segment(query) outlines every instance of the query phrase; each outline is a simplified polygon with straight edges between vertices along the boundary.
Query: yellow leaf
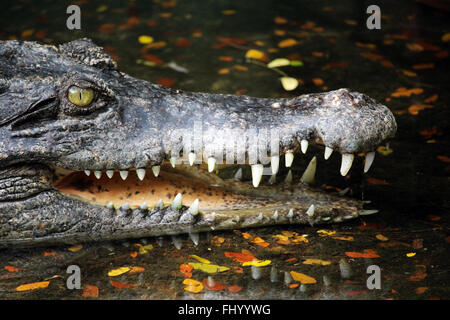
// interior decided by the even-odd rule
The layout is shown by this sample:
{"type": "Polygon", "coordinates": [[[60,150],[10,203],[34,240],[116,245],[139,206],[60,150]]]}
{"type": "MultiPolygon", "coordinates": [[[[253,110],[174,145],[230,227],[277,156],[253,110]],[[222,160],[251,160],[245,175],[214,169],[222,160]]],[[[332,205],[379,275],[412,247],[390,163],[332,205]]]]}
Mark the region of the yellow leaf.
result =
{"type": "Polygon", "coordinates": [[[48,286],[50,282],[51,281],[41,281],[43,282],[38,282],[25,284],[21,285],[16,288],[16,291],[26,291],[38,289],[43,288],[49,287],[48,286]]]}
{"type": "Polygon", "coordinates": [[[309,264],[307,265],[317,264],[325,266],[326,265],[330,265],[331,263],[331,261],[327,261],[319,259],[308,259],[304,261],[303,264],[309,264]]]}
{"type": "Polygon", "coordinates": [[[335,234],[337,232],[335,231],[330,231],[322,229],[318,230],[317,233],[321,236],[330,236],[335,234]]]}
{"type": "Polygon", "coordinates": [[[126,273],[132,269],[129,267],[120,267],[122,268],[114,269],[108,272],[108,276],[113,277],[121,275],[125,273],[126,273]]]}
{"type": "Polygon", "coordinates": [[[295,89],[296,89],[299,84],[298,80],[294,78],[290,77],[281,77],[280,80],[284,89],[287,91],[291,91],[295,89]]]}
{"type": "Polygon", "coordinates": [[[191,258],[193,258],[202,263],[209,264],[210,264],[212,263],[208,260],[204,258],[202,258],[196,255],[190,255],[191,258]]]}
{"type": "Polygon", "coordinates": [[[303,284],[313,284],[317,282],[315,278],[305,275],[305,274],[292,271],[291,270],[290,274],[293,279],[302,283],[303,284]]]}
{"type": "Polygon", "coordinates": [[[76,252],[83,248],[83,246],[81,245],[78,245],[70,247],[67,249],[72,252],[76,252]]]}
{"type": "Polygon", "coordinates": [[[377,148],[377,152],[384,156],[387,156],[393,152],[393,150],[384,146],[380,146],[377,148]]]}
{"type": "Polygon", "coordinates": [[[273,68],[285,66],[290,65],[290,60],[289,60],[285,58],[278,58],[273,60],[269,63],[267,65],[268,68],[273,68]]]}
{"type": "Polygon", "coordinates": [[[153,42],[153,37],[145,35],[140,35],[138,39],[139,43],[144,44],[149,44],[153,42]]]}
{"type": "Polygon", "coordinates": [[[414,252],[410,252],[412,253],[407,253],[406,256],[409,257],[413,257],[417,254],[414,252]]]}
{"type": "Polygon", "coordinates": [[[441,39],[443,42],[449,42],[450,40],[450,33],[447,33],[443,35],[441,39]]]}
{"type": "Polygon", "coordinates": [[[383,235],[381,234],[377,234],[376,237],[378,240],[383,241],[388,241],[389,239],[383,235]]]}
{"type": "Polygon", "coordinates": [[[250,265],[258,267],[266,266],[270,264],[271,262],[271,260],[252,260],[254,261],[249,261],[242,263],[242,266],[250,266],[250,265]]]}
{"type": "Polygon", "coordinates": [[[283,48],[293,46],[297,44],[298,42],[298,41],[292,38],[288,38],[288,39],[283,40],[278,43],[278,47],[283,48]]]}
{"type": "Polygon", "coordinates": [[[154,245],[150,244],[143,246],[142,244],[136,243],[135,242],[135,246],[138,246],[139,248],[139,254],[144,254],[148,253],[148,250],[152,250],[154,245]]]}
{"type": "Polygon", "coordinates": [[[204,288],[202,283],[198,281],[192,279],[186,278],[188,279],[184,279],[183,283],[185,286],[184,290],[189,291],[187,292],[197,293],[202,291],[203,289],[204,288]]]}
{"type": "Polygon", "coordinates": [[[251,49],[247,51],[245,57],[247,58],[260,59],[264,57],[264,53],[261,51],[253,49],[251,49]]]}
{"type": "Polygon", "coordinates": [[[189,265],[193,267],[196,270],[200,270],[206,273],[214,273],[223,272],[229,270],[230,268],[224,266],[220,266],[211,264],[201,263],[191,263],[190,261],[189,265]]]}

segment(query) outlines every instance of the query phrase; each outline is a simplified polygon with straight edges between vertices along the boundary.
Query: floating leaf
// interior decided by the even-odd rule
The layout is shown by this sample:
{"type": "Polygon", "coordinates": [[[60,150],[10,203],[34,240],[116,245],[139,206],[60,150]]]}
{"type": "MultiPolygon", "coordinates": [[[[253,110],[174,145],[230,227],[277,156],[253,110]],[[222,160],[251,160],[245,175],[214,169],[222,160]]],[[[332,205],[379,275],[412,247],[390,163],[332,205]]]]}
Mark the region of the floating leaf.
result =
{"type": "Polygon", "coordinates": [[[283,48],[290,47],[298,44],[298,41],[292,38],[288,38],[288,39],[283,40],[278,43],[278,47],[283,48]]]}
{"type": "Polygon", "coordinates": [[[336,240],[349,241],[354,241],[354,237],[352,236],[332,236],[332,238],[336,240]]]}
{"type": "Polygon", "coordinates": [[[237,12],[235,10],[231,10],[231,9],[229,10],[224,10],[223,9],[222,14],[227,15],[233,15],[237,12]]]}
{"type": "Polygon", "coordinates": [[[429,109],[433,108],[433,106],[428,104],[413,104],[415,105],[411,105],[408,109],[408,112],[412,115],[418,115],[420,111],[427,109],[429,109]]]}
{"type": "Polygon", "coordinates": [[[377,234],[376,237],[378,240],[383,241],[388,241],[389,239],[383,235],[381,234],[377,234]]]}
{"type": "Polygon", "coordinates": [[[241,233],[244,238],[245,239],[249,239],[253,236],[251,234],[244,232],[242,233],[241,233]]]}
{"type": "Polygon", "coordinates": [[[175,80],[171,78],[166,77],[162,77],[157,80],[157,83],[168,88],[170,88],[175,84],[175,80]]]}
{"type": "Polygon", "coordinates": [[[438,159],[443,162],[446,163],[450,163],[450,157],[445,156],[441,155],[438,155],[437,158],[438,159]]]}
{"type": "Polygon", "coordinates": [[[324,265],[330,265],[331,263],[331,261],[324,260],[318,259],[306,259],[303,263],[303,264],[314,265],[314,264],[326,266],[324,265]]]}
{"type": "Polygon", "coordinates": [[[44,256],[48,257],[46,256],[52,256],[56,255],[56,252],[55,251],[51,251],[47,252],[49,251],[44,251],[44,256]]]}
{"type": "Polygon", "coordinates": [[[423,93],[423,89],[421,88],[417,88],[407,89],[403,87],[399,87],[395,92],[390,95],[395,98],[404,97],[409,97],[413,94],[418,95],[423,93]]]}
{"type": "Polygon", "coordinates": [[[359,252],[345,252],[345,253],[348,257],[355,258],[377,258],[381,257],[376,253],[376,251],[372,249],[365,249],[363,253],[359,252]]]}
{"type": "Polygon", "coordinates": [[[252,244],[253,243],[262,247],[266,247],[270,245],[270,244],[265,241],[261,238],[260,237],[256,237],[252,240],[252,244]]]}
{"type": "Polygon", "coordinates": [[[303,284],[313,284],[317,282],[315,278],[309,276],[299,272],[291,271],[290,274],[292,278],[293,279],[302,283],[303,284]]]}
{"type": "Polygon", "coordinates": [[[96,11],[100,13],[106,11],[108,8],[108,6],[104,5],[99,6],[96,10],[96,11]]]}
{"type": "Polygon", "coordinates": [[[231,292],[236,293],[240,292],[243,288],[243,287],[236,285],[231,285],[233,286],[228,286],[227,289],[231,292]]]}
{"type": "Polygon", "coordinates": [[[289,21],[288,20],[282,17],[277,16],[276,18],[275,16],[274,22],[277,24],[285,24],[289,21]]]}
{"type": "Polygon", "coordinates": [[[226,288],[226,286],[211,279],[206,278],[202,280],[202,283],[205,288],[212,291],[218,291],[222,290],[226,288]]]}
{"type": "Polygon", "coordinates": [[[186,47],[190,47],[192,45],[190,41],[188,39],[182,38],[176,41],[175,46],[183,48],[186,47]]]}
{"type": "Polygon", "coordinates": [[[250,58],[260,60],[264,58],[265,56],[264,52],[255,49],[251,49],[247,51],[245,55],[246,58],[250,58]]]}
{"type": "Polygon", "coordinates": [[[291,62],[290,60],[290,65],[294,67],[304,66],[302,65],[304,65],[302,61],[298,60],[292,60],[291,62]]]}
{"type": "Polygon", "coordinates": [[[145,245],[145,246],[141,244],[137,243],[133,244],[139,248],[139,254],[144,255],[142,254],[147,254],[149,250],[152,250],[153,249],[153,245],[151,244],[145,245]]]}
{"type": "Polygon", "coordinates": [[[323,229],[319,229],[321,230],[317,230],[317,232],[319,235],[320,236],[330,236],[335,234],[337,232],[335,231],[331,231],[323,229]]]}
{"type": "Polygon", "coordinates": [[[126,283],[110,280],[110,284],[114,287],[118,289],[129,288],[133,287],[135,285],[127,283],[126,283]]]}
{"type": "Polygon", "coordinates": [[[366,180],[369,184],[376,185],[390,185],[390,183],[384,180],[379,179],[370,177],[366,178],[366,180]]]}
{"type": "Polygon", "coordinates": [[[416,70],[431,69],[435,67],[435,64],[433,63],[425,63],[423,64],[417,64],[412,66],[412,68],[416,70]]]}
{"type": "Polygon", "coordinates": [[[449,42],[450,40],[450,33],[447,33],[445,34],[441,37],[441,39],[444,43],[445,42],[449,42]]]}
{"type": "Polygon", "coordinates": [[[135,251],[129,254],[132,258],[136,258],[136,257],[138,254],[139,253],[135,251]]]}
{"type": "Polygon", "coordinates": [[[108,274],[108,276],[113,277],[121,275],[125,273],[126,273],[132,269],[129,267],[122,267],[120,268],[114,269],[109,271],[108,274]]]}
{"type": "Polygon", "coordinates": [[[184,279],[183,283],[185,286],[184,290],[185,290],[192,293],[198,293],[202,291],[204,287],[202,283],[198,281],[191,279],[184,279]]]}
{"type": "Polygon", "coordinates": [[[242,266],[252,266],[261,267],[269,265],[271,262],[271,260],[254,260],[252,261],[248,261],[243,263],[242,266]]]}
{"type": "Polygon", "coordinates": [[[82,249],[84,247],[81,245],[78,245],[70,247],[67,249],[72,252],[76,252],[82,249]]]}
{"type": "Polygon", "coordinates": [[[20,268],[12,266],[7,265],[3,267],[5,268],[3,269],[5,269],[9,272],[16,272],[20,271],[20,268]]]}
{"type": "Polygon", "coordinates": [[[256,257],[248,251],[244,250],[242,250],[242,253],[234,252],[225,252],[225,256],[233,259],[233,261],[242,263],[250,261],[256,260],[256,257]]]}
{"type": "Polygon", "coordinates": [[[427,277],[427,273],[419,271],[409,277],[408,280],[410,281],[417,282],[422,280],[426,278],[427,277]]]}
{"type": "Polygon", "coordinates": [[[202,263],[209,264],[210,264],[212,263],[208,260],[204,258],[202,258],[196,255],[189,255],[189,257],[193,258],[202,263]]]}
{"type": "Polygon", "coordinates": [[[50,281],[43,281],[41,282],[37,282],[25,284],[21,285],[16,288],[16,291],[26,291],[38,289],[45,288],[50,284],[50,281]]]}
{"type": "Polygon", "coordinates": [[[406,256],[409,257],[413,257],[417,254],[414,252],[409,252],[411,253],[406,253],[406,256]]]}
{"type": "Polygon", "coordinates": [[[88,298],[89,297],[95,298],[98,297],[99,293],[99,288],[93,285],[87,285],[83,288],[82,297],[88,298]]]}
{"type": "Polygon", "coordinates": [[[287,91],[291,91],[295,89],[296,89],[299,84],[298,80],[294,78],[290,77],[281,77],[280,80],[284,89],[287,91]]]}
{"type": "Polygon", "coordinates": [[[200,270],[207,273],[218,273],[226,271],[230,269],[230,268],[223,266],[216,265],[212,264],[198,263],[191,263],[190,261],[189,265],[193,267],[196,270],[200,270]]]}
{"type": "Polygon", "coordinates": [[[133,266],[128,273],[131,274],[141,273],[145,271],[145,268],[136,266],[133,266]]]}
{"type": "Polygon", "coordinates": [[[285,58],[277,58],[268,63],[267,66],[269,68],[273,68],[285,66],[290,65],[291,61],[285,58]]]}
{"type": "Polygon", "coordinates": [[[312,80],[314,84],[314,85],[318,86],[322,86],[324,83],[323,79],[319,78],[313,78],[312,80]]]}
{"type": "Polygon", "coordinates": [[[417,294],[421,294],[428,290],[428,287],[419,287],[418,288],[417,287],[415,291],[417,294]]]}

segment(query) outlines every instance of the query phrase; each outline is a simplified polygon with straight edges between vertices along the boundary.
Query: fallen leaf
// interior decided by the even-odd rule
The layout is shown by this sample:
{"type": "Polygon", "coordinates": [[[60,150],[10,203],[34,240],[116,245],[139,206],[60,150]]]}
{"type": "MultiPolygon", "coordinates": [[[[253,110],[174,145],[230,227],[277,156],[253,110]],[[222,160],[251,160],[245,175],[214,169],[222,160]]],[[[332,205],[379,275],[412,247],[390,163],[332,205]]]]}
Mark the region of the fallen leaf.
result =
{"type": "Polygon", "coordinates": [[[115,269],[111,270],[108,272],[108,276],[113,277],[121,275],[125,273],[126,273],[132,269],[129,267],[122,267],[115,269]]]}
{"type": "Polygon", "coordinates": [[[331,261],[324,260],[318,259],[305,259],[307,260],[303,261],[303,264],[311,265],[318,264],[316,265],[321,265],[325,266],[326,265],[330,265],[331,263],[331,261]]]}
{"type": "Polygon", "coordinates": [[[233,69],[241,71],[248,71],[248,67],[243,65],[235,65],[234,64],[233,69]]]}
{"type": "Polygon", "coordinates": [[[225,252],[225,256],[233,259],[233,261],[242,263],[244,262],[256,260],[256,257],[252,254],[250,252],[246,253],[242,252],[243,253],[233,252],[225,252]]]}
{"type": "Polygon", "coordinates": [[[408,108],[408,112],[412,115],[418,115],[420,111],[427,109],[429,109],[433,108],[433,106],[428,104],[417,104],[413,105],[412,105],[408,108]]]}
{"type": "Polygon", "coordinates": [[[278,47],[283,48],[294,46],[298,44],[298,41],[292,38],[288,38],[288,39],[283,40],[278,43],[278,47]]]}
{"type": "Polygon", "coordinates": [[[148,44],[152,43],[154,39],[153,38],[153,37],[146,35],[142,35],[138,37],[138,42],[142,44],[148,44]]]}
{"type": "Polygon", "coordinates": [[[157,65],[162,65],[164,62],[156,56],[154,55],[146,54],[145,56],[144,54],[144,59],[151,62],[155,63],[157,65]]]}
{"type": "Polygon", "coordinates": [[[382,155],[385,156],[387,156],[393,152],[393,150],[394,149],[388,148],[385,146],[380,146],[377,148],[377,152],[382,155]]]}
{"type": "Polygon", "coordinates": [[[252,240],[252,244],[253,243],[262,247],[266,247],[270,245],[270,244],[265,241],[261,238],[260,237],[256,237],[252,240]]]}
{"type": "Polygon", "coordinates": [[[345,22],[345,23],[350,26],[356,26],[358,24],[357,21],[348,19],[343,21],[345,22]]]}
{"type": "Polygon", "coordinates": [[[126,283],[110,280],[110,284],[114,287],[118,289],[130,288],[134,286],[133,284],[126,283]]]}
{"type": "Polygon", "coordinates": [[[361,52],[360,54],[361,56],[373,61],[375,61],[383,59],[383,57],[382,55],[369,52],[361,52]]]}
{"type": "Polygon", "coordinates": [[[206,273],[218,273],[226,271],[230,269],[230,268],[223,266],[216,265],[212,264],[198,263],[193,263],[189,262],[190,267],[191,266],[196,270],[200,270],[206,273]]]}
{"type": "Polygon", "coordinates": [[[21,286],[16,287],[16,291],[26,291],[38,289],[45,288],[50,284],[50,281],[43,281],[41,282],[37,282],[20,285],[21,286]]]}
{"type": "Polygon", "coordinates": [[[175,80],[171,78],[166,77],[162,77],[157,80],[157,83],[165,87],[170,88],[175,84],[175,80]]]}
{"type": "Polygon", "coordinates": [[[394,66],[391,61],[385,59],[380,62],[382,66],[389,68],[394,68],[394,66]]]}
{"type": "Polygon", "coordinates": [[[87,298],[89,297],[94,298],[98,297],[99,293],[99,288],[93,285],[87,285],[83,287],[82,297],[87,298]]]}
{"type": "Polygon", "coordinates": [[[204,258],[200,257],[196,255],[189,255],[189,257],[190,257],[197,260],[198,261],[202,263],[208,264],[212,263],[210,261],[204,258]]]}
{"type": "Polygon", "coordinates": [[[381,234],[377,234],[376,237],[378,240],[383,241],[388,241],[389,239],[383,235],[381,234]]]}
{"type": "Polygon", "coordinates": [[[273,68],[285,66],[290,65],[290,60],[289,60],[285,58],[277,58],[268,63],[267,66],[269,68],[273,68]]]}
{"type": "Polygon", "coordinates": [[[229,56],[219,56],[219,60],[221,61],[225,61],[229,62],[233,61],[233,57],[229,56]]]}
{"type": "Polygon", "coordinates": [[[274,22],[277,24],[285,24],[289,21],[287,19],[277,16],[276,18],[275,16],[274,22]]]}
{"type": "Polygon", "coordinates": [[[114,30],[115,25],[113,24],[104,24],[99,27],[98,31],[102,33],[112,33],[114,30]]]}
{"type": "Polygon", "coordinates": [[[142,254],[147,254],[148,252],[149,251],[153,249],[153,245],[151,244],[145,245],[145,246],[141,244],[137,243],[133,244],[139,248],[139,254],[144,255],[142,254]]]}
{"type": "Polygon", "coordinates": [[[376,253],[376,251],[372,249],[364,249],[364,251],[363,253],[359,252],[345,252],[345,253],[348,257],[355,258],[377,258],[381,257],[376,253]]]}
{"type": "Polygon", "coordinates": [[[297,272],[293,271],[290,271],[290,274],[293,280],[301,282],[303,284],[313,284],[317,282],[315,278],[309,276],[302,273],[297,272]]]}
{"type": "Polygon", "coordinates": [[[253,236],[251,234],[244,232],[242,233],[241,233],[244,238],[245,239],[249,239],[253,236]]]}
{"type": "Polygon", "coordinates": [[[271,260],[252,260],[254,261],[249,261],[242,263],[242,266],[252,266],[261,267],[269,265],[271,262],[271,260]]]}
{"type": "Polygon", "coordinates": [[[287,91],[291,91],[295,89],[296,89],[299,84],[298,80],[294,78],[290,77],[281,77],[280,80],[284,89],[287,91]]]}
{"type": "Polygon", "coordinates": [[[417,254],[414,252],[409,252],[411,253],[406,253],[406,256],[410,258],[411,257],[413,257],[417,254]]]}
{"type": "Polygon", "coordinates": [[[415,289],[415,291],[417,294],[421,294],[428,290],[428,287],[419,287],[415,289]]]}
{"type": "Polygon", "coordinates": [[[439,96],[437,95],[439,94],[433,94],[433,95],[429,97],[424,100],[425,103],[432,103],[437,101],[439,96]]]}
{"type": "Polygon", "coordinates": [[[332,236],[332,239],[346,241],[354,241],[354,237],[352,236],[332,236]]]}
{"type": "Polygon", "coordinates": [[[409,77],[417,77],[417,73],[415,73],[415,72],[403,69],[401,70],[403,74],[409,77]]]}
{"type": "Polygon", "coordinates": [[[222,290],[226,288],[226,286],[220,283],[213,281],[215,280],[205,278],[205,279],[202,280],[202,283],[205,288],[211,291],[218,291],[222,290]]]}
{"type": "Polygon", "coordinates": [[[302,61],[298,60],[292,60],[291,62],[290,60],[290,65],[294,67],[304,66],[302,65],[304,65],[302,61]]]}
{"type": "Polygon", "coordinates": [[[312,52],[312,55],[315,57],[324,57],[324,53],[322,52],[312,52]]]}
{"type": "Polygon", "coordinates": [[[433,63],[425,63],[423,64],[417,64],[412,66],[412,68],[416,70],[431,69],[435,67],[435,64],[433,63]]]}
{"type": "Polygon", "coordinates": [[[450,157],[442,155],[438,155],[437,158],[438,159],[443,162],[446,163],[450,163],[450,157]]]}
{"type": "Polygon", "coordinates": [[[323,229],[318,230],[316,231],[319,235],[320,236],[330,236],[335,234],[337,232],[335,231],[331,231],[323,229]]]}
{"type": "Polygon", "coordinates": [[[422,47],[420,44],[416,43],[407,43],[406,46],[408,50],[415,52],[420,52],[424,51],[423,45],[422,47]]]}
{"type": "Polygon", "coordinates": [[[44,251],[44,256],[53,256],[57,253],[54,251],[49,251],[51,252],[44,251]]]}
{"type": "Polygon", "coordinates": [[[76,252],[82,249],[84,247],[81,245],[78,245],[70,247],[67,249],[72,252],[76,252]]]}
{"type": "Polygon", "coordinates": [[[364,48],[372,50],[376,49],[376,45],[371,43],[367,43],[366,45],[366,43],[356,42],[356,46],[363,48],[364,48]]]}
{"type": "Polygon", "coordinates": [[[230,73],[230,69],[228,68],[223,68],[219,70],[218,69],[218,74],[221,74],[222,75],[230,73]]]}
{"type": "Polygon", "coordinates": [[[314,84],[314,85],[318,86],[322,86],[324,83],[323,79],[319,78],[313,78],[312,80],[314,84]]]}
{"type": "Polygon", "coordinates": [[[136,258],[136,257],[138,254],[139,253],[135,251],[129,254],[132,258],[136,258]]]}
{"type": "Polygon", "coordinates": [[[145,268],[136,266],[133,266],[128,273],[128,274],[132,274],[141,273],[145,271],[145,268]]]}
{"type": "Polygon", "coordinates": [[[234,10],[224,10],[223,9],[222,14],[227,15],[233,15],[237,12],[234,10]]]}
{"type": "Polygon", "coordinates": [[[427,273],[419,271],[409,277],[408,280],[410,281],[417,282],[422,280],[427,277],[427,273]]]}
{"type": "Polygon", "coordinates": [[[236,285],[231,285],[233,286],[228,286],[227,289],[231,292],[236,293],[240,292],[243,288],[243,287],[236,285]]]}
{"type": "Polygon", "coordinates": [[[202,291],[204,287],[202,283],[198,281],[191,279],[184,279],[183,284],[185,285],[184,290],[193,293],[198,293],[202,291]]]}
{"type": "Polygon", "coordinates": [[[263,58],[265,54],[262,51],[254,49],[251,49],[247,51],[245,55],[246,58],[250,58],[259,60],[263,58]]]}
{"type": "Polygon", "coordinates": [[[298,283],[295,283],[291,284],[287,287],[291,288],[295,288],[299,287],[299,284],[298,283]]]}
{"type": "Polygon", "coordinates": [[[192,45],[190,41],[189,40],[184,38],[180,38],[175,44],[175,46],[180,47],[190,47],[192,45]]]}
{"type": "Polygon", "coordinates": [[[423,93],[423,89],[421,88],[413,88],[408,90],[408,89],[401,87],[402,88],[398,88],[395,92],[390,95],[395,98],[404,97],[409,97],[413,94],[418,95],[423,93]]]}
{"type": "Polygon", "coordinates": [[[3,267],[5,268],[3,269],[5,269],[9,272],[16,272],[20,271],[20,268],[12,266],[7,265],[3,267]]]}

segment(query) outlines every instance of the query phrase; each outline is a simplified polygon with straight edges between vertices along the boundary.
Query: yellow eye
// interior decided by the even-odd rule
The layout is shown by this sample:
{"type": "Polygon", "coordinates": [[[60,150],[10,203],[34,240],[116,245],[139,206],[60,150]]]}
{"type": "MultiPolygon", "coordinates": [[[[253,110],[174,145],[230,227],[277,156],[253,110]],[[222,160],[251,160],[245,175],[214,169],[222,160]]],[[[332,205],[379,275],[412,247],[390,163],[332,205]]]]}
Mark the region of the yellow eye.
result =
{"type": "Polygon", "coordinates": [[[93,101],[94,97],[94,93],[93,89],[89,88],[83,88],[76,86],[72,86],[68,89],[68,93],[67,95],[70,102],[78,106],[83,107],[87,106],[93,101]]]}

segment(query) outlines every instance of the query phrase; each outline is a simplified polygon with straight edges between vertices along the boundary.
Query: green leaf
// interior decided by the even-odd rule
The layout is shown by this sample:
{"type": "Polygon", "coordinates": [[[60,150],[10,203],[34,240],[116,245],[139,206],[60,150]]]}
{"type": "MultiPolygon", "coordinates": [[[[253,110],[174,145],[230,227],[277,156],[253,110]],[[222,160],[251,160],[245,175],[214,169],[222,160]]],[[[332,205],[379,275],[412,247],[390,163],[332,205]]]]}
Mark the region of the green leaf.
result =
{"type": "Polygon", "coordinates": [[[302,61],[298,60],[292,60],[294,61],[290,61],[290,65],[296,67],[302,66],[304,65],[302,61]]]}

